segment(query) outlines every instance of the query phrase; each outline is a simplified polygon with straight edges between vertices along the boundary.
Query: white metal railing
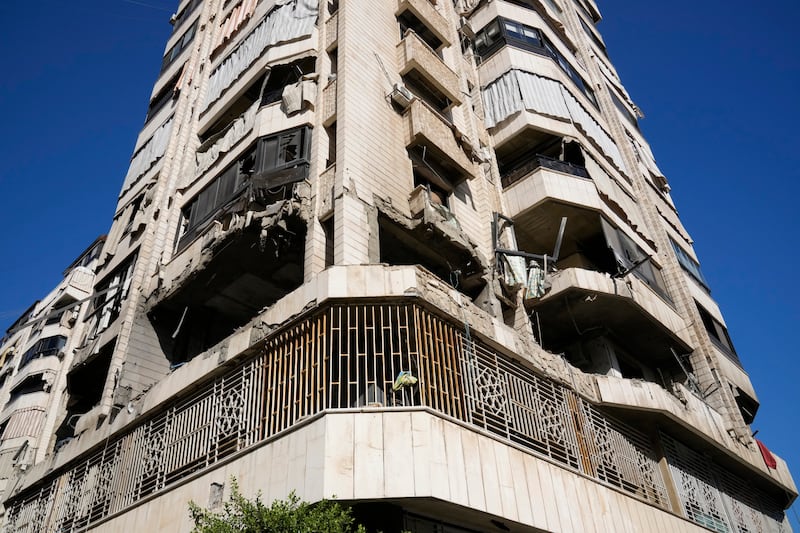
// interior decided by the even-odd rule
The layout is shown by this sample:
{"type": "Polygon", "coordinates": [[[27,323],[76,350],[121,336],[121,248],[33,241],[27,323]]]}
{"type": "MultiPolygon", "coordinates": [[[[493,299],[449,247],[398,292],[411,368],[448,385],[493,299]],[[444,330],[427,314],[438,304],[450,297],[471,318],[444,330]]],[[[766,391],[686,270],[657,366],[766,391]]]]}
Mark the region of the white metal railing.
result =
{"type": "Polygon", "coordinates": [[[471,338],[467,330],[447,322],[418,305],[406,303],[332,305],[280,331],[267,340],[261,353],[200,387],[197,392],[169,406],[91,453],[7,502],[7,532],[78,531],[236,453],[287,430],[309,416],[325,411],[370,406],[388,408],[425,407],[487,432],[665,509],[671,509],[657,456],[645,434],[602,413],[571,390],[537,374],[471,338]]]}

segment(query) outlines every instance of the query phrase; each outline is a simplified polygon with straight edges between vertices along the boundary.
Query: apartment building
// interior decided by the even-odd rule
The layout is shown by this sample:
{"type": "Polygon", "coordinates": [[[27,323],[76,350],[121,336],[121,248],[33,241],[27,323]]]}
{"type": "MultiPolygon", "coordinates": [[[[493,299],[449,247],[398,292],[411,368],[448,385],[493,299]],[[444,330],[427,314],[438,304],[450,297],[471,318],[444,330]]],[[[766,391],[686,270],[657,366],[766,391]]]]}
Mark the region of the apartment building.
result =
{"type": "Polygon", "coordinates": [[[191,530],[187,502],[216,506],[235,476],[244,493],[282,499],[292,490],[309,502],[332,496],[353,505],[358,520],[381,532],[488,531],[791,531],[783,512],[798,494],[785,462],[753,438],[750,427],[759,405],[670,196],[670,188],[638,127],[639,111],[620,81],[597,29],[601,14],[593,0],[182,0],[171,20],[173,28],[111,224],[97,257],[90,299],[64,373],[64,399],[47,412],[52,434],[38,441],[35,464],[14,470],[5,505],[5,529],[11,531],[191,530]]]}
{"type": "Polygon", "coordinates": [[[76,423],[77,419],[63,420],[62,413],[67,374],[72,362],[72,356],[78,344],[93,294],[94,270],[105,238],[99,237],[64,271],[62,280],[48,295],[32,304],[8,329],[0,341],[0,437],[0,494],[4,494],[27,468],[45,458],[56,446],[57,423],[67,424],[76,423]]]}

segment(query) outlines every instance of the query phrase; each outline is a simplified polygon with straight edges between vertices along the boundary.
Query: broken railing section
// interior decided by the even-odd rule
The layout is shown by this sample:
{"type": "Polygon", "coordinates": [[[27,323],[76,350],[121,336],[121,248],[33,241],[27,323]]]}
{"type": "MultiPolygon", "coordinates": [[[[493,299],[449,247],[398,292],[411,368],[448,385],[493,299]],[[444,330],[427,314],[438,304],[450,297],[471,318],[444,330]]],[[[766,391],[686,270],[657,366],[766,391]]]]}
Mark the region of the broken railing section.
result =
{"type": "Polygon", "coordinates": [[[504,248],[501,244],[503,230],[513,227],[514,221],[510,218],[495,212],[493,216],[492,228],[493,236],[493,247],[495,252],[496,266],[500,272],[503,288],[508,293],[512,293],[521,287],[525,289],[523,298],[538,298],[544,295],[549,287],[547,276],[556,269],[567,223],[567,217],[562,217],[552,254],[543,253],[538,254],[504,248]]]}

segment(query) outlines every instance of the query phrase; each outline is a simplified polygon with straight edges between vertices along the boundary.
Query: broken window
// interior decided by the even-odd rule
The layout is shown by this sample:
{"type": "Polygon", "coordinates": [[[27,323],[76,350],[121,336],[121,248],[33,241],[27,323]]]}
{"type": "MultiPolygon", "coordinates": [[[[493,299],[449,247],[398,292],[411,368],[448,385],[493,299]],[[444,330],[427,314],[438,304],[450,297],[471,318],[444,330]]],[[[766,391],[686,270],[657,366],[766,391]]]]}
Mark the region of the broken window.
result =
{"type": "Polygon", "coordinates": [[[255,81],[234,101],[227,107],[222,115],[207,129],[199,136],[202,145],[198,149],[199,153],[205,151],[225,133],[234,122],[234,121],[240,117],[256,102],[260,99],[261,91],[267,75],[263,75],[255,81]]]}
{"type": "Polygon", "coordinates": [[[695,303],[704,326],[712,342],[730,359],[741,367],[741,363],[725,326],[714,318],[709,311],[704,308],[701,304],[695,301],[695,303]]]}
{"type": "Polygon", "coordinates": [[[464,238],[459,236],[460,230],[453,231],[452,218],[444,218],[440,221],[427,221],[423,218],[419,220],[410,228],[403,225],[382,214],[379,217],[379,232],[380,262],[392,265],[420,265],[442,280],[473,299],[477,298],[485,286],[484,267],[473,254],[473,250],[464,238]]]}
{"type": "Polygon", "coordinates": [[[127,296],[131,282],[136,259],[135,254],[95,286],[96,296],[92,302],[93,306],[91,313],[96,321],[94,333],[96,334],[104,330],[118,318],[123,302],[127,296]]]}
{"type": "Polygon", "coordinates": [[[260,102],[258,106],[264,106],[280,101],[284,89],[287,85],[296,83],[305,75],[315,72],[316,57],[312,56],[300,59],[291,63],[271,66],[269,71],[252,82],[242,94],[234,102],[227,106],[223,114],[208,128],[199,137],[202,145],[197,150],[202,153],[225,132],[240,117],[256,102],[260,102]]]}
{"type": "Polygon", "coordinates": [[[163,58],[160,72],[164,72],[191,43],[193,41],[197,27],[197,22],[195,22],[182,36],[167,52],[163,58]]]}
{"type": "Polygon", "coordinates": [[[538,168],[545,168],[588,179],[590,178],[585,166],[585,157],[580,143],[573,141],[568,141],[560,137],[537,131],[529,130],[520,139],[507,143],[497,149],[497,160],[503,186],[508,187],[525,177],[538,168]]]}
{"type": "Polygon", "coordinates": [[[337,125],[335,121],[331,125],[325,128],[328,140],[328,154],[326,162],[326,168],[336,163],[337,149],[337,125]]]}
{"type": "Polygon", "coordinates": [[[56,450],[75,435],[75,424],[80,416],[88,412],[100,403],[105,385],[116,341],[114,338],[98,350],[94,355],[70,369],[67,375],[67,383],[66,388],[68,396],[65,416],[56,431],[56,450]]]}
{"type": "Polygon", "coordinates": [[[325,268],[334,265],[335,259],[335,239],[334,241],[335,230],[334,217],[332,216],[321,222],[321,224],[325,238],[325,268]]]}
{"type": "Polygon", "coordinates": [[[265,198],[269,191],[307,178],[310,161],[311,130],[307,127],[301,127],[261,138],[236,161],[230,165],[183,208],[182,226],[177,248],[182,249],[196,237],[210,221],[218,219],[235,200],[239,199],[249,185],[255,198],[269,203],[265,198]]]}
{"type": "Polygon", "coordinates": [[[432,85],[415,69],[413,69],[403,76],[403,83],[406,88],[418,98],[427,104],[432,109],[448,122],[452,122],[452,116],[451,109],[453,102],[450,101],[445,94],[432,85]]]}
{"type": "Polygon", "coordinates": [[[258,142],[253,177],[253,186],[256,188],[271,189],[303,180],[307,177],[310,161],[311,129],[307,127],[301,127],[261,138],[258,142]]]}
{"type": "Polygon", "coordinates": [[[250,147],[240,159],[229,166],[191,201],[182,209],[183,221],[182,231],[177,248],[181,249],[195,238],[204,224],[221,209],[235,199],[242,191],[253,169],[253,163],[255,156],[255,147],[250,147]]]}
{"type": "Polygon", "coordinates": [[[39,392],[45,391],[49,389],[49,383],[45,378],[45,373],[40,373],[27,377],[10,391],[9,403],[24,395],[39,392]]]}
{"type": "Polygon", "coordinates": [[[658,294],[668,302],[672,302],[670,297],[660,268],[654,264],[648,255],[630,238],[622,231],[613,227],[601,216],[601,223],[608,247],[613,253],[617,266],[617,274],[633,273],[638,278],[649,286],[658,294]]]}
{"type": "Polygon", "coordinates": [[[66,337],[58,335],[44,338],[39,340],[23,354],[19,367],[20,369],[24,367],[32,361],[39,358],[58,355],[66,344],[66,337]]]}
{"type": "Polygon", "coordinates": [[[306,222],[291,210],[289,202],[275,204],[274,211],[254,214],[254,223],[226,234],[218,242],[217,246],[209,247],[201,263],[195,266],[190,277],[176,281],[173,290],[154,303],[148,317],[166,359],[173,365],[188,361],[223,340],[249,321],[261,311],[301,285],[303,281],[306,228],[306,222]]]}
{"type": "Polygon", "coordinates": [[[316,57],[307,57],[288,64],[278,65],[271,67],[263,87],[261,99],[261,105],[263,106],[280,101],[285,87],[297,83],[305,75],[315,72],[316,57]]]}
{"type": "Polygon", "coordinates": [[[449,172],[440,164],[436,157],[431,154],[422,146],[418,146],[409,150],[409,155],[412,161],[412,168],[414,180],[414,187],[422,186],[426,189],[429,201],[434,205],[449,208],[449,198],[455,188],[455,184],[451,181],[449,172]]]}

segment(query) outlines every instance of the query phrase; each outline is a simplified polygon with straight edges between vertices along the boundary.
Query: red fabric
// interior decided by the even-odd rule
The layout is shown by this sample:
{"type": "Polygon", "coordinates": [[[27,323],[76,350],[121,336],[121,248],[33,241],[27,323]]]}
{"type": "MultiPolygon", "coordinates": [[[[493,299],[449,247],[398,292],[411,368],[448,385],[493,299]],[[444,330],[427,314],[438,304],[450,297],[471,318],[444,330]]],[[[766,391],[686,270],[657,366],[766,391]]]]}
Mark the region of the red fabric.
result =
{"type": "Polygon", "coordinates": [[[777,464],[776,459],[764,443],[757,439],[755,439],[764,460],[767,467],[773,469],[777,469],[777,464]]]}

